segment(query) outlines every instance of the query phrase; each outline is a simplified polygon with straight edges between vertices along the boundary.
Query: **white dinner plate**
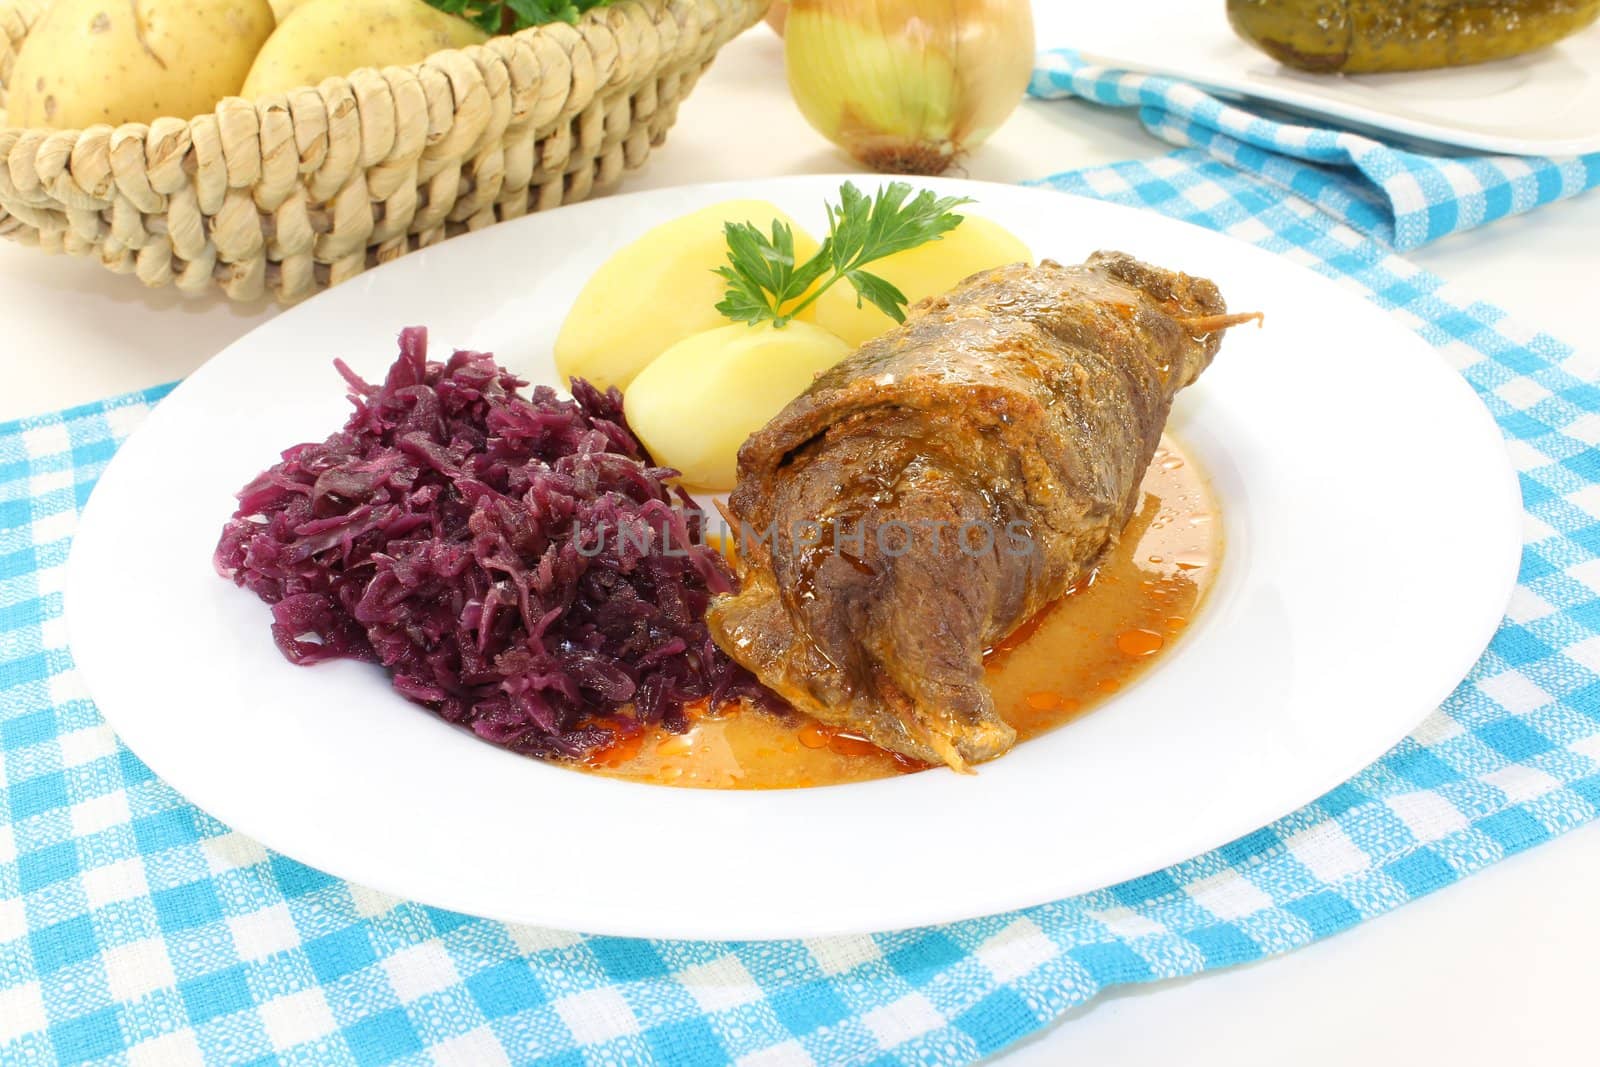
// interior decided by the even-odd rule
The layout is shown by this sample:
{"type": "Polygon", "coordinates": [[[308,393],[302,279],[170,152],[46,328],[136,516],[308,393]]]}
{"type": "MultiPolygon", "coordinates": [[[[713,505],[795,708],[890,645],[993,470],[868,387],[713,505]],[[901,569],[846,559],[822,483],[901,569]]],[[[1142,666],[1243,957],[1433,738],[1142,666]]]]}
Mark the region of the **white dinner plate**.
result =
{"type": "Polygon", "coordinates": [[[1073,262],[1102,247],[1215,278],[1234,309],[1263,309],[1267,326],[1232,331],[1212,369],[1180,399],[1171,429],[1208,472],[1224,513],[1227,549],[1220,578],[1189,634],[1143,678],[1088,715],[964,777],[942,770],[860,784],[777,792],[699,792],[595,777],[502,752],[395,695],[379,668],[352,662],[293,667],[273,647],[265,605],[215,574],[210,557],[237,490],[293,443],[326,437],[348,410],[334,356],[376,381],[394,357],[397,330],[426,323],[437,357],[457,346],[491,350],[525,378],[554,382],[550,343],[578,288],[607,255],[651,226],[720,199],[762,196],[818,231],[841,178],[807,177],[653,191],[559,209],[449,241],[363,275],[268,322],[203,366],[161,403],[110,463],[85,510],[70,560],[66,610],[74,655],[97,705],[127,745],[157,773],[211,815],[289,856],[357,883],[464,913],[592,932],[686,938],[773,938],[901,928],[1008,910],[1112,884],[1222,845],[1307,803],[1378,757],[1450,693],[1492,637],[1513,584],[1521,543],[1519,494],[1496,426],[1466,384],[1411,332],[1349,291],[1261,250],[1160,216],[1042,190],[949,180],[920,183],[977,198],[978,211],[1023,234],[1038,255],[1073,262]]]}
{"type": "Polygon", "coordinates": [[[1356,75],[1318,75],[1283,66],[1236,35],[1228,23],[1225,0],[1126,0],[1110,5],[1074,4],[1040,15],[1040,43],[1073,48],[1111,67],[1169,74],[1231,93],[1267,100],[1357,126],[1449,146],[1493,153],[1560,156],[1600,151],[1600,25],[1590,27],[1552,47],[1512,59],[1440,70],[1356,75]]]}

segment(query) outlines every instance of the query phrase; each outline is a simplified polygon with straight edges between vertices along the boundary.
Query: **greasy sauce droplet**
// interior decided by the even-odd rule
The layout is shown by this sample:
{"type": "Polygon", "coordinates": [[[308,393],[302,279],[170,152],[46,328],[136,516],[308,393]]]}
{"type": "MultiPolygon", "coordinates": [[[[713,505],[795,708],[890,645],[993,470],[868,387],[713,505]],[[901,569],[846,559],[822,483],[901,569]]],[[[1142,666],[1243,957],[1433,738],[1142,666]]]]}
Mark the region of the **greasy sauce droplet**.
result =
{"type": "Polygon", "coordinates": [[[628,762],[638,756],[644,744],[645,736],[643,732],[626,735],[613,731],[614,741],[608,745],[597,750],[588,757],[588,762],[597,766],[615,767],[628,762]]]}
{"type": "Polygon", "coordinates": [[[829,733],[821,724],[814,721],[808,720],[801,728],[798,735],[801,743],[805,748],[816,750],[829,747],[830,738],[829,733]]]}
{"type": "Polygon", "coordinates": [[[876,746],[864,738],[849,734],[840,733],[835,735],[829,740],[828,748],[836,754],[848,756],[857,756],[864,755],[878,751],[876,746]]]}
{"type": "Polygon", "coordinates": [[[1028,694],[1025,701],[1029,707],[1035,710],[1049,710],[1059,707],[1062,702],[1060,693],[1052,691],[1039,691],[1028,694]]]}
{"type": "MultiPolygon", "coordinates": [[[[1017,627],[1013,632],[985,652],[985,661],[992,667],[996,665],[991,661],[1020,646],[1028,640],[1046,621],[1060,602],[1059,600],[1043,609],[1017,627]]],[[[1093,575],[1081,580],[1067,591],[1063,598],[1070,596],[1093,582],[1093,575]]]]}
{"type": "Polygon", "coordinates": [[[1119,634],[1116,640],[1118,649],[1126,655],[1133,657],[1148,656],[1160,651],[1164,647],[1165,639],[1160,633],[1144,629],[1133,629],[1119,634]]]}
{"type": "Polygon", "coordinates": [[[656,748],[657,755],[667,757],[687,754],[692,750],[694,743],[693,733],[675,735],[668,735],[660,741],[656,748]]]}

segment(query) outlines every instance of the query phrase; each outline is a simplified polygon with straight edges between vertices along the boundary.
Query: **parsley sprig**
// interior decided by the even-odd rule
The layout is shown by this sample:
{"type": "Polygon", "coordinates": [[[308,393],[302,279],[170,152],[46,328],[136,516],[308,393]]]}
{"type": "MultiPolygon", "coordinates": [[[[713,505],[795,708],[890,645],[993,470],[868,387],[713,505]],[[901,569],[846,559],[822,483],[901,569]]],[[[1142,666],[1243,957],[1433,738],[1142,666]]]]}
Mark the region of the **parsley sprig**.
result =
{"type": "Polygon", "coordinates": [[[910,184],[891,181],[870,198],[848,181],[841,187],[839,205],[827,204],[830,232],[815,255],[797,265],[791,226],[775,219],[769,235],[750,222],[725,224],[729,263],[716,271],[729,285],[717,310],[731,320],[753,324],[771,320],[780,329],[839,280],[846,280],[856,290],[858,307],[866,300],[900,323],[909,298],[885,279],[861,268],[874,261],[937,239],[964,221],[953,209],[972,201],[965,197],[938,197],[926,189],[914,195],[910,184]]]}
{"type": "Polygon", "coordinates": [[[532,26],[558,21],[576,22],[579,16],[590,9],[604,5],[612,0],[427,0],[431,5],[448,13],[455,14],[475,23],[490,34],[510,33],[532,26]]]}

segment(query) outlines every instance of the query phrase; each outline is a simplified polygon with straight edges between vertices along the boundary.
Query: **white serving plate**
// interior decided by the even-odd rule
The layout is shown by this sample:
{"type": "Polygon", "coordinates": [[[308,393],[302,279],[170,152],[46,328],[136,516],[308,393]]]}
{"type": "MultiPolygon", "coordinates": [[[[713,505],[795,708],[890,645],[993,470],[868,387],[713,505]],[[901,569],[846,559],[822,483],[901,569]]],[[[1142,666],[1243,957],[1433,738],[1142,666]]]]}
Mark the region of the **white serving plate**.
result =
{"type": "Polygon", "coordinates": [[[1285,67],[1239,38],[1229,26],[1224,0],[1129,0],[1111,5],[1070,4],[1039,13],[1040,46],[1073,48],[1111,67],[1167,74],[1231,93],[1262,99],[1380,132],[1479,152],[1561,156],[1600,151],[1600,25],[1592,26],[1549,49],[1494,63],[1429,71],[1358,75],[1314,75],[1285,67]]]}
{"type": "Polygon", "coordinates": [[[87,505],[70,559],[66,607],[74,656],[101,711],[135,754],[205,811],[284,854],[352,881],[463,913],[592,932],[678,938],[773,938],[901,928],[1008,910],[1108,885],[1216,847],[1292,811],[1361,769],[1424,718],[1467,672],[1495,630],[1513,585],[1520,549],[1520,497],[1498,432],[1470,389],[1421,339],[1351,292],[1257,248],[1156,215],[1037,189],[929,179],[924,185],[977,198],[977,210],[1024,234],[1038,255],[1073,261],[1100,247],[1216,278],[1233,307],[1265,310],[1266,328],[1234,330],[1210,372],[1181,398],[1171,428],[1208,471],[1225,510],[1227,553],[1221,577],[1190,633],[1152,672],[1091,714],[964,777],[945,772],[803,791],[748,793],[681,790],[594,777],[501,752],[394,695],[378,668],[350,662],[295,668],[273,648],[265,605],[214,574],[210,554],[238,489],[289,444],[327,435],[347,413],[335,355],[372,380],[389,365],[401,326],[428,324],[437,356],[453,345],[492,350],[526,378],[554,381],[549,345],[578,287],[609,253],[656,223],[723,198],[766,197],[817,230],[839,177],[806,177],[653,191],[564,208],[468,235],[379,268],[271,320],[206,364],[161,404],[114,458],[87,505]]]}

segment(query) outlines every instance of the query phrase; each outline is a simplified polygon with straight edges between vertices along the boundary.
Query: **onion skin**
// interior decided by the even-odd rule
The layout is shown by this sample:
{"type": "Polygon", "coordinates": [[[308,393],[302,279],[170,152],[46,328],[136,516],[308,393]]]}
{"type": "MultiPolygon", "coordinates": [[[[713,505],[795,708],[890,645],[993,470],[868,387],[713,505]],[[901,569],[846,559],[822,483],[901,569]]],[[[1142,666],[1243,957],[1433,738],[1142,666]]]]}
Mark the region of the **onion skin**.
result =
{"type": "Polygon", "coordinates": [[[803,115],[814,128],[869,168],[892,173],[932,175],[942,173],[990,136],[1016,108],[1031,76],[1035,46],[1029,0],[791,0],[784,33],[787,71],[792,94],[803,115]]]}

